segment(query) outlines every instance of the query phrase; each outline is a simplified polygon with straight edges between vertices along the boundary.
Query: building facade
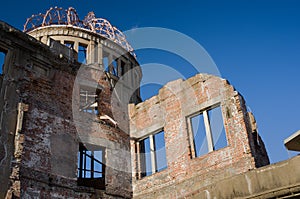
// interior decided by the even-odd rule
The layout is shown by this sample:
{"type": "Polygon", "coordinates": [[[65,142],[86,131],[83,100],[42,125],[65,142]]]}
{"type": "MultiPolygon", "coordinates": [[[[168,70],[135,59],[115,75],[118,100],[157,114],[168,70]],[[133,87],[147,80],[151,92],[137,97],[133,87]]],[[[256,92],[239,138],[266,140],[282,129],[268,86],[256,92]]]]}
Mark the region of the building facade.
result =
{"type": "Polygon", "coordinates": [[[80,20],[74,9],[51,8],[44,14],[34,15],[25,22],[24,33],[3,22],[0,23],[0,50],[5,57],[1,74],[0,95],[1,128],[0,141],[0,198],[185,198],[191,198],[204,192],[210,186],[223,180],[269,164],[269,160],[263,142],[258,134],[255,120],[253,114],[247,111],[244,99],[226,80],[212,75],[200,74],[184,81],[178,80],[168,83],[160,90],[158,95],[141,102],[139,88],[142,72],[132,48],[121,31],[104,19],[96,18],[92,12],[87,15],[84,20],[80,20]]]}

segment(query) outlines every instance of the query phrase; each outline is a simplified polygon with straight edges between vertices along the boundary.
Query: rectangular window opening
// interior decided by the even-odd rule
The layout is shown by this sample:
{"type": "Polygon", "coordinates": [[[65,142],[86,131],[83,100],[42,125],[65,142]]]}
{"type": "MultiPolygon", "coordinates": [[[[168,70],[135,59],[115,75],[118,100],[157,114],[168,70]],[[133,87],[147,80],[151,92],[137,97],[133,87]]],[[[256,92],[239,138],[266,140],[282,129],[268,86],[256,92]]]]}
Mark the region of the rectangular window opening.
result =
{"type": "Polygon", "coordinates": [[[154,135],[155,153],[156,151],[155,159],[156,157],[156,172],[162,171],[163,170],[167,168],[166,151],[165,146],[164,131],[161,131],[161,132],[154,135]]]}
{"type": "Polygon", "coordinates": [[[74,49],[74,42],[70,41],[64,41],[65,46],[66,46],[71,49],[74,49]]]}
{"type": "Polygon", "coordinates": [[[87,46],[83,44],[79,44],[78,51],[78,62],[85,64],[88,62],[86,62],[87,56],[87,46]]]}
{"type": "Polygon", "coordinates": [[[0,50],[0,62],[1,66],[0,71],[0,75],[4,74],[3,73],[4,67],[5,62],[6,52],[0,50]]]}
{"type": "Polygon", "coordinates": [[[104,71],[109,72],[109,62],[108,55],[109,57],[108,53],[104,52],[103,53],[103,65],[104,71]]]}
{"type": "Polygon", "coordinates": [[[155,172],[159,172],[167,168],[166,150],[165,147],[164,131],[160,131],[160,132],[150,136],[144,139],[139,142],[140,146],[140,159],[141,177],[145,177],[154,174],[155,172]]]}
{"type": "Polygon", "coordinates": [[[192,132],[193,138],[193,145],[196,158],[197,157],[204,155],[208,153],[228,146],[223,120],[221,108],[222,107],[218,106],[213,108],[205,110],[199,114],[190,118],[192,132]]]}
{"type": "Polygon", "coordinates": [[[195,152],[196,157],[198,157],[208,153],[209,152],[207,140],[203,114],[200,114],[196,116],[191,118],[191,122],[193,131],[194,144],[195,152]]]}
{"type": "Polygon", "coordinates": [[[112,72],[114,76],[118,76],[118,61],[115,57],[112,62],[112,67],[113,71],[112,72]]]}
{"type": "Polygon", "coordinates": [[[151,156],[150,151],[150,140],[151,139],[147,138],[141,141],[140,140],[140,145],[141,163],[141,167],[142,177],[151,175],[152,173],[151,156]]]}
{"type": "Polygon", "coordinates": [[[120,72],[119,74],[122,76],[125,74],[125,62],[121,61],[120,72]]]}
{"type": "Polygon", "coordinates": [[[219,106],[215,108],[208,111],[208,114],[210,125],[212,136],[212,138],[214,150],[217,150],[225,147],[228,146],[225,129],[224,126],[223,120],[221,107],[219,106]]]}
{"type": "Polygon", "coordinates": [[[84,112],[93,114],[98,115],[99,113],[98,105],[99,103],[99,98],[101,90],[100,89],[90,88],[82,86],[80,88],[80,105],[79,110],[84,112]]]}
{"type": "Polygon", "coordinates": [[[80,143],[79,147],[78,156],[78,185],[83,186],[93,187],[99,189],[104,189],[105,187],[105,165],[104,163],[105,151],[103,147],[91,145],[85,145],[81,143],[80,143]]]}
{"type": "Polygon", "coordinates": [[[95,42],[93,51],[94,55],[94,62],[97,63],[98,63],[98,44],[99,43],[95,42]]]}

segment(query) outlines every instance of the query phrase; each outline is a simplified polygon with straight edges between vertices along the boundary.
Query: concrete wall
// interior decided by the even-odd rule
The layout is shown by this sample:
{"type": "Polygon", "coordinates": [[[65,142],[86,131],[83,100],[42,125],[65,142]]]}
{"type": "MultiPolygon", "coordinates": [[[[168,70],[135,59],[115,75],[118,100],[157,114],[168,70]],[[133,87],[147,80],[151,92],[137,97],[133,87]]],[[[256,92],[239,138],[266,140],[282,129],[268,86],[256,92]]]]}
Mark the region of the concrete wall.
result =
{"type": "Polygon", "coordinates": [[[241,174],[219,181],[185,196],[185,198],[192,198],[196,199],[200,198],[207,199],[213,198],[224,199],[238,198],[251,199],[283,198],[292,198],[296,199],[300,197],[300,172],[299,168],[300,162],[300,156],[297,156],[285,161],[270,165],[241,174]]]}
{"type": "Polygon", "coordinates": [[[135,173],[133,173],[133,188],[134,198],[173,198],[182,197],[202,188],[219,180],[231,176],[256,168],[257,165],[262,166],[269,163],[267,155],[262,141],[260,139],[260,145],[251,142],[259,136],[250,130],[256,129],[251,124],[243,99],[226,80],[211,75],[199,74],[185,81],[177,80],[169,83],[159,90],[159,94],[144,102],[136,105],[130,105],[129,109],[130,119],[130,130],[133,161],[132,162],[135,173]],[[222,111],[228,146],[226,147],[195,158],[191,141],[191,134],[188,122],[190,116],[217,104],[220,104],[222,111]],[[157,129],[164,129],[165,134],[167,169],[162,171],[140,179],[138,178],[139,166],[139,153],[135,146],[139,140],[150,134],[157,132],[157,129]]]}

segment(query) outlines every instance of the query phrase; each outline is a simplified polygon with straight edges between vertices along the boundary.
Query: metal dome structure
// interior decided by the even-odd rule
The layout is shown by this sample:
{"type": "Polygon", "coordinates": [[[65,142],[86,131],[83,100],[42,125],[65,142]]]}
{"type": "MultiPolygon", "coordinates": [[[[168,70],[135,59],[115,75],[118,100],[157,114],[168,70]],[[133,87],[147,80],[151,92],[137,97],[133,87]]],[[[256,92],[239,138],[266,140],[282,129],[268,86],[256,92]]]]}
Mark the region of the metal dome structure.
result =
{"type": "Polygon", "coordinates": [[[101,18],[96,18],[94,12],[89,12],[87,16],[81,21],[75,9],[71,7],[65,10],[60,7],[52,7],[44,14],[40,13],[32,16],[27,19],[23,30],[25,32],[29,32],[39,27],[43,27],[53,25],[68,25],[86,29],[98,34],[120,45],[134,56],[135,56],[133,49],[126,39],[125,35],[117,28],[111,25],[111,24],[108,20],[101,18]]]}

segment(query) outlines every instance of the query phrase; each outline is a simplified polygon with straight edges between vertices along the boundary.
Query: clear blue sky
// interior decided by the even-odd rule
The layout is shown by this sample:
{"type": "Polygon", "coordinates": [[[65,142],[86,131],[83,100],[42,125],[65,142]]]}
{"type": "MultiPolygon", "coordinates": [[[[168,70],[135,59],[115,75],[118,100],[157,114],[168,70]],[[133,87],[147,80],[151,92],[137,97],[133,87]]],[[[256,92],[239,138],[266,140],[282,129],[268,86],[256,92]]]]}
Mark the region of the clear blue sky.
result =
{"type": "MultiPolygon", "coordinates": [[[[82,19],[90,11],[94,11],[97,17],[106,18],[115,26],[122,30],[127,30],[136,27],[150,27],[148,26],[170,28],[190,36],[202,45],[210,55],[218,67],[222,77],[227,79],[243,96],[256,117],[260,134],[264,140],[271,162],[277,162],[288,158],[296,153],[289,153],[284,149],[283,140],[300,128],[299,116],[300,108],[298,104],[300,97],[300,86],[299,82],[300,66],[300,1],[294,0],[231,0],[225,1],[221,0],[175,1],[160,1],[156,0],[148,1],[137,0],[127,1],[94,1],[62,0],[58,1],[50,0],[33,0],[19,1],[11,0],[4,3],[0,8],[0,19],[22,30],[27,17],[40,12],[44,12],[51,6],[74,7],[82,19]]],[[[151,51],[136,52],[141,63],[154,62],[171,65],[182,69],[184,61],[180,60],[165,52],[155,50],[151,51]]]]}

